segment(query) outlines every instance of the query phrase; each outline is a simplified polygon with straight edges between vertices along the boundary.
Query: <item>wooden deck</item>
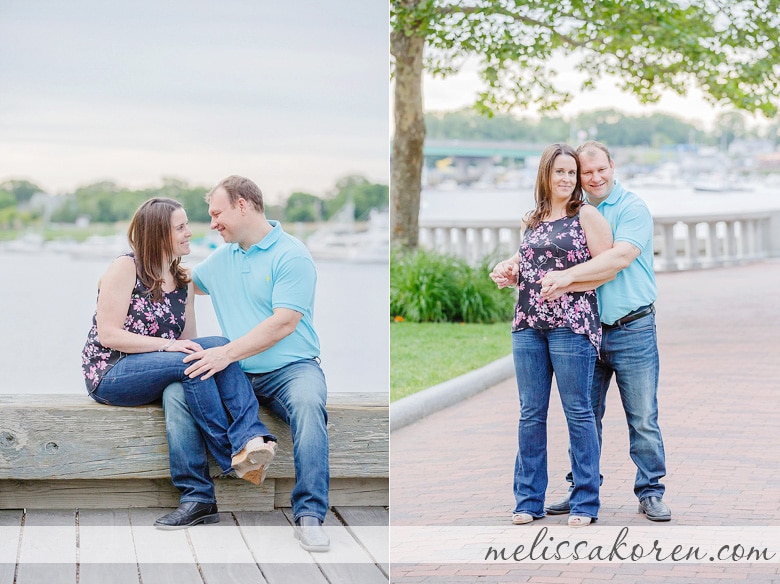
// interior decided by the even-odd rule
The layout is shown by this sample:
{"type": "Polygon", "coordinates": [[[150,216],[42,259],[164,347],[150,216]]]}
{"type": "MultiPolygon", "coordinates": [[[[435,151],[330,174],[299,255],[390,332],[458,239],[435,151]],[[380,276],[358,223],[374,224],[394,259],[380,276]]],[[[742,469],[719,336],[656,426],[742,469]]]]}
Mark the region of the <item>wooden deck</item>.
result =
{"type": "Polygon", "coordinates": [[[165,532],[151,527],[154,521],[170,509],[154,508],[48,510],[0,510],[0,584],[300,584],[367,584],[388,582],[388,510],[384,507],[332,507],[324,524],[331,541],[331,551],[324,553],[310,553],[301,549],[293,535],[292,514],[289,508],[258,512],[243,511],[221,512],[219,524],[165,532]]]}

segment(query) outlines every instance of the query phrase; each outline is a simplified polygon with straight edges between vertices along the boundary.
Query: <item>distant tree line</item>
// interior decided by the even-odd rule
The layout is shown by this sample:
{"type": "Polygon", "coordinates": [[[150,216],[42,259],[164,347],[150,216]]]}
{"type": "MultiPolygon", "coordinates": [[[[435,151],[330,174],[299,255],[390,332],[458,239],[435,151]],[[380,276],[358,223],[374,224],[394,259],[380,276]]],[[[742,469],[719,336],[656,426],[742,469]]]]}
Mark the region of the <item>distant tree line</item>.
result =
{"type": "Polygon", "coordinates": [[[51,214],[50,221],[60,223],[72,223],[81,217],[88,217],[91,223],[109,223],[128,220],[144,200],[154,197],[168,197],[180,201],[186,208],[189,220],[195,222],[208,221],[208,207],[204,200],[207,189],[202,187],[194,187],[179,179],[165,178],[161,187],[133,190],[119,185],[112,181],[104,181],[79,187],[71,194],[65,195],[63,202],[51,214]]]}
{"type": "Polygon", "coordinates": [[[341,210],[348,201],[354,204],[354,216],[356,220],[366,219],[372,209],[383,210],[388,209],[389,199],[389,186],[382,184],[372,183],[363,177],[355,175],[351,175],[338,180],[328,195],[323,198],[304,192],[294,192],[289,196],[283,209],[283,216],[286,221],[299,222],[308,222],[328,220],[341,210]]]}
{"type": "Polygon", "coordinates": [[[780,120],[762,128],[750,128],[741,112],[728,112],[720,114],[716,120],[712,131],[706,131],[673,115],[658,113],[643,116],[627,114],[611,110],[602,110],[580,114],[569,120],[557,115],[549,115],[538,118],[525,118],[499,112],[492,117],[482,115],[474,109],[467,108],[452,112],[429,112],[424,116],[428,139],[448,139],[527,142],[545,144],[560,141],[580,142],[583,136],[601,141],[612,147],[646,146],[655,148],[679,144],[690,144],[727,146],[736,139],[765,138],[777,142],[780,120]]]}
{"type": "Polygon", "coordinates": [[[28,223],[34,220],[40,213],[26,208],[33,196],[42,190],[35,184],[26,180],[7,180],[0,184],[0,228],[10,228],[16,223],[28,223]]]}
{"type": "MultiPolygon", "coordinates": [[[[169,197],[180,201],[186,209],[190,222],[209,222],[208,206],[204,198],[209,189],[190,185],[185,181],[173,178],[164,178],[160,187],[133,190],[111,181],[103,181],[79,187],[72,193],[56,196],[47,218],[54,223],[73,223],[84,216],[92,223],[111,223],[128,220],[143,201],[156,196],[169,197]]],[[[361,176],[353,175],[339,179],[331,190],[322,197],[310,193],[300,192],[292,193],[282,205],[267,205],[266,212],[270,218],[294,222],[326,221],[341,209],[348,201],[354,204],[355,220],[366,219],[371,209],[387,210],[389,189],[387,185],[373,183],[361,176]]],[[[32,197],[43,190],[32,181],[13,179],[0,183],[0,227],[10,227],[16,224],[28,224],[40,218],[47,203],[36,204],[32,197]]]]}

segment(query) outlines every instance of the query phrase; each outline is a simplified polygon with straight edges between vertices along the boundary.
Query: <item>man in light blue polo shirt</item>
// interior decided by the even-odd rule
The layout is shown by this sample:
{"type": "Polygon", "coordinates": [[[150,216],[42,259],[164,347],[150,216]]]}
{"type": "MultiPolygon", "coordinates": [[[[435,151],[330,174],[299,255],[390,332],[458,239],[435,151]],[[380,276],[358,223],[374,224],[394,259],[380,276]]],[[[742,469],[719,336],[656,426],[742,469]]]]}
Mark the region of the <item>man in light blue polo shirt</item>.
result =
{"type": "MultiPolygon", "coordinates": [[[[603,332],[599,356],[593,378],[591,394],[600,442],[602,435],[602,421],[606,406],[606,396],[613,374],[616,378],[629,429],[630,455],[637,468],[634,491],[639,501],[639,511],[653,521],[669,521],[672,513],[662,499],[666,488],[659,480],[666,474],[665,453],[659,425],[657,396],[659,369],[654,303],[657,291],[653,268],[653,224],[652,217],[644,201],[614,180],[614,163],[606,146],[590,140],[577,149],[581,167],[581,182],[589,201],[606,217],[613,231],[613,248],[586,262],[563,271],[548,273],[542,281],[542,295],[550,300],[570,291],[591,289],[596,286],[603,332]]],[[[548,514],[569,513],[569,496],[544,508],[548,514]]],[[[571,482],[571,473],[566,479],[571,482]]]]}
{"type": "Polygon", "coordinates": [[[258,323],[274,316],[275,310],[282,309],[296,312],[291,317],[298,322],[290,333],[267,348],[241,359],[240,364],[245,372],[255,374],[270,372],[302,359],[313,359],[319,356],[320,350],[318,337],[313,327],[313,314],[316,273],[312,258],[302,242],[285,233],[278,222],[269,220],[270,230],[257,242],[244,249],[239,243],[231,243],[214,251],[207,259],[193,269],[193,279],[200,292],[211,296],[214,308],[224,336],[237,340],[250,333],[258,323]]]}
{"type": "MultiPolygon", "coordinates": [[[[291,495],[296,537],[307,551],[326,551],[330,544],[322,525],[328,506],[329,474],[326,400],[327,390],[323,373],[318,363],[319,341],[313,325],[316,272],[311,256],[302,242],[284,232],[280,223],[266,219],[261,190],[250,180],[237,175],[225,179],[207,195],[212,229],[217,230],[228,245],[219,248],[192,271],[196,292],[210,295],[223,333],[231,342],[214,350],[208,349],[185,356],[184,361],[191,364],[185,372],[191,377],[210,377],[237,360],[249,378],[259,402],[270,409],[290,426],[293,442],[293,453],[296,481],[291,495]]],[[[216,511],[216,499],[204,449],[179,387],[168,387],[163,396],[173,481],[182,493],[182,499],[197,503],[186,516],[176,515],[176,526],[192,525],[201,509],[216,511]]]]}

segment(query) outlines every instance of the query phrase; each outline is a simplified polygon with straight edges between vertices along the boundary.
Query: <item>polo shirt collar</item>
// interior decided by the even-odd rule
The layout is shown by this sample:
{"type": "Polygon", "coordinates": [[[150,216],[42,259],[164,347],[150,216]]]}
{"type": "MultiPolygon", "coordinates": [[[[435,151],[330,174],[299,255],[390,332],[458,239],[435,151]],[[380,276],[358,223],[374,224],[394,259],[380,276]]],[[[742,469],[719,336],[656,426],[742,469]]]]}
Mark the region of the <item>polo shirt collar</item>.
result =
{"type": "Polygon", "coordinates": [[[283,233],[281,223],[275,220],[268,220],[272,227],[271,231],[260,241],[254,244],[245,252],[238,243],[233,243],[231,244],[233,252],[240,251],[244,253],[251,253],[254,251],[260,251],[269,249],[271,247],[279,240],[283,233]]]}
{"type": "Polygon", "coordinates": [[[624,188],[619,183],[617,179],[614,179],[614,183],[613,188],[607,198],[602,201],[599,205],[613,205],[618,203],[626,192],[624,188]]]}

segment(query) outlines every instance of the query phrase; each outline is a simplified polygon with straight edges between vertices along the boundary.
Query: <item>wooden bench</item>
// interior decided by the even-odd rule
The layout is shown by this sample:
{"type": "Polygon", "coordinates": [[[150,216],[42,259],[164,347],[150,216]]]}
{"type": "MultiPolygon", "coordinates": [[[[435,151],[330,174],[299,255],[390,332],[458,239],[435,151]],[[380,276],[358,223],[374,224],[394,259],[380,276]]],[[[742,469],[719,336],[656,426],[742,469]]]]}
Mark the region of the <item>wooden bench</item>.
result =
{"type": "MultiPolygon", "coordinates": [[[[171,484],[163,411],[158,404],[129,408],[100,405],[86,395],[53,394],[49,395],[0,395],[0,509],[45,509],[153,507],[177,507],[180,493],[171,484]]],[[[333,393],[328,398],[331,484],[330,506],[386,506],[389,502],[389,433],[387,396],[383,393],[333,393]]],[[[259,488],[241,479],[227,478],[215,480],[220,511],[265,511],[290,506],[290,494],[295,482],[289,427],[262,406],[260,416],[271,432],[279,438],[279,448],[264,483],[259,488]]],[[[219,469],[212,459],[212,475],[219,475],[219,469]]]]}

